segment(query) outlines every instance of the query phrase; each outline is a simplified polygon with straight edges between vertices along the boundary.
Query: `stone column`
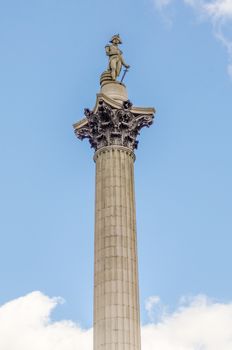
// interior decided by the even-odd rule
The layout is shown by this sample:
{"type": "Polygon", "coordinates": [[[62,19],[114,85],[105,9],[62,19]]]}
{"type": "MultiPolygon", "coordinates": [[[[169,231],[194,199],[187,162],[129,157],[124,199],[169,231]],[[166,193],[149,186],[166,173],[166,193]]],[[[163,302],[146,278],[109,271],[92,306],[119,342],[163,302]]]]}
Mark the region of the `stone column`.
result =
{"type": "Polygon", "coordinates": [[[140,350],[140,328],[137,255],[136,234],[135,199],[134,188],[134,151],[138,144],[137,137],[144,126],[148,127],[152,124],[155,110],[151,108],[134,107],[128,99],[125,86],[116,82],[105,83],[98,95],[94,110],[85,109],[85,118],[73,125],[78,139],[88,138],[95,151],[94,159],[96,163],[95,232],[94,292],[94,350],[140,350]]]}
{"type": "Polygon", "coordinates": [[[108,146],[97,150],[94,157],[96,164],[96,191],[95,214],[95,250],[94,293],[94,350],[140,350],[140,325],[138,287],[138,274],[136,232],[135,200],[134,189],[134,161],[135,157],[133,151],[126,147],[114,146],[108,146]]]}

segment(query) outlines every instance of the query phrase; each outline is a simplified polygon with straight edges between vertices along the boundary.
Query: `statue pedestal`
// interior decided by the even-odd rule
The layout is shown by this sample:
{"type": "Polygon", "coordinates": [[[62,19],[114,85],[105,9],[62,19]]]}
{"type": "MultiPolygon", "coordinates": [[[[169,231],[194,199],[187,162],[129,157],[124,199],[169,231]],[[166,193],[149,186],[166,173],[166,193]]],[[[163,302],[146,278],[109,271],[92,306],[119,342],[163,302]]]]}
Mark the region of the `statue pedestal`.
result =
{"type": "Polygon", "coordinates": [[[125,85],[118,82],[117,82],[111,81],[113,82],[108,82],[103,85],[100,92],[114,100],[118,102],[128,101],[128,96],[127,91],[125,85]]]}

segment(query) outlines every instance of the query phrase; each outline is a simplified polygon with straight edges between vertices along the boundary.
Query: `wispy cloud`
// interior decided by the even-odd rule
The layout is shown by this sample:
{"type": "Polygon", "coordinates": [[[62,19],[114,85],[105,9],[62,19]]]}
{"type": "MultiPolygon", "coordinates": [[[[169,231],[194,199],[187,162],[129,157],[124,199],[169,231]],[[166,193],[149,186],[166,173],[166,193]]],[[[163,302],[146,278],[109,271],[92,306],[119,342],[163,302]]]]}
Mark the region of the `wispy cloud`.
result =
{"type": "Polygon", "coordinates": [[[170,6],[173,2],[173,0],[152,0],[154,6],[157,12],[158,10],[159,14],[162,18],[165,23],[168,27],[171,27],[173,23],[173,13],[169,11],[171,6],[170,6]]]}
{"type": "Polygon", "coordinates": [[[219,21],[231,20],[232,18],[232,0],[213,0],[215,1],[207,2],[203,2],[203,6],[205,9],[209,16],[211,16],[214,21],[216,21],[221,20],[219,21]]]}
{"type": "Polygon", "coordinates": [[[167,7],[172,1],[173,0],[154,0],[154,4],[157,9],[160,10],[161,10],[167,7]]]}
{"type": "Polygon", "coordinates": [[[146,299],[145,304],[145,308],[147,312],[148,316],[150,320],[150,321],[154,321],[154,307],[160,304],[160,297],[158,296],[150,296],[150,297],[146,299]]]}
{"type": "Polygon", "coordinates": [[[198,14],[205,17],[206,19],[211,21],[213,28],[213,32],[215,36],[223,45],[226,49],[228,54],[228,73],[232,79],[232,0],[214,0],[210,1],[202,0],[184,0],[184,2],[192,7],[197,10],[198,14]]]}
{"type": "MultiPolygon", "coordinates": [[[[51,313],[62,301],[58,298],[50,298],[39,292],[34,292],[9,302],[0,307],[0,349],[3,350],[55,350],[92,350],[92,329],[88,330],[84,330],[77,324],[71,321],[67,321],[51,322],[51,313]]],[[[181,302],[176,311],[168,314],[166,312],[158,322],[153,322],[146,325],[142,326],[142,346],[143,350],[152,350],[156,349],[163,350],[232,350],[232,303],[225,304],[214,302],[203,296],[199,296],[192,298],[182,298],[181,302]]],[[[147,300],[146,306],[148,313],[161,302],[159,297],[152,297],[147,300]]]]}
{"type": "MultiPolygon", "coordinates": [[[[213,32],[215,36],[222,44],[226,48],[228,55],[228,73],[232,79],[232,0],[182,0],[185,4],[192,7],[196,12],[202,18],[211,22],[213,28],[213,32]]],[[[162,16],[164,16],[164,11],[171,3],[175,4],[175,0],[153,0],[155,5],[157,9],[162,10],[162,16]]]]}

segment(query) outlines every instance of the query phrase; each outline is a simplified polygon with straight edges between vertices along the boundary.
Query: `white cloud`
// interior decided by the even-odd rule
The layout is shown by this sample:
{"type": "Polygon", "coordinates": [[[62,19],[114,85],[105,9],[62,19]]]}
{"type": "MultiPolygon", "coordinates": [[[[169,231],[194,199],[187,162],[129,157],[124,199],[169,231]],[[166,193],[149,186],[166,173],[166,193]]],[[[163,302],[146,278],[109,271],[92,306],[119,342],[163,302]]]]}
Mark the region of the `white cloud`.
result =
{"type": "Polygon", "coordinates": [[[232,304],[226,304],[214,303],[202,295],[191,300],[185,301],[185,304],[181,304],[177,310],[171,314],[167,315],[157,324],[150,324],[142,327],[142,333],[143,349],[148,350],[158,349],[161,350],[232,350],[232,304]]]}
{"type": "Polygon", "coordinates": [[[154,306],[155,305],[160,303],[160,297],[158,296],[150,296],[150,297],[146,299],[145,303],[145,307],[146,311],[150,312],[154,306]]]}
{"type": "MultiPolygon", "coordinates": [[[[232,0],[183,0],[184,3],[190,6],[196,10],[199,15],[212,23],[213,28],[213,32],[215,36],[222,44],[226,48],[228,55],[228,66],[227,71],[232,79],[232,0]]],[[[163,10],[168,7],[168,5],[174,0],[153,0],[156,8],[162,10],[162,16],[164,17],[163,10]]]]}
{"type": "Polygon", "coordinates": [[[154,307],[160,304],[160,297],[158,296],[150,296],[150,297],[146,299],[145,304],[145,308],[148,314],[148,316],[151,322],[152,321],[154,320],[154,307]]]}
{"type": "Polygon", "coordinates": [[[199,14],[204,16],[206,18],[211,21],[213,27],[213,31],[215,36],[223,45],[226,49],[228,54],[228,74],[232,77],[232,29],[231,31],[232,25],[232,0],[214,0],[210,1],[204,0],[184,0],[185,3],[191,6],[197,10],[199,14]]]}
{"type": "Polygon", "coordinates": [[[210,16],[215,20],[223,20],[232,19],[232,0],[215,0],[210,2],[205,2],[204,1],[203,6],[208,14],[210,16]]]}
{"type": "Polygon", "coordinates": [[[39,292],[35,292],[9,302],[1,307],[0,308],[0,350],[79,350],[92,350],[92,330],[83,330],[76,324],[70,321],[51,322],[50,317],[52,310],[60,303],[61,299],[59,298],[50,298],[39,292]]]}
{"type": "MultiPolygon", "coordinates": [[[[181,303],[175,312],[169,313],[165,313],[158,323],[151,323],[142,327],[142,350],[149,350],[232,350],[232,303],[225,304],[210,301],[206,296],[199,296],[191,299],[182,299],[181,303]]],[[[34,292],[23,297],[11,301],[0,307],[0,350],[91,350],[92,350],[92,330],[84,330],[78,325],[70,321],[66,321],[52,322],[50,318],[52,310],[60,303],[60,299],[56,298],[50,298],[39,292],[34,292]]],[[[151,297],[147,304],[148,312],[155,305],[160,302],[159,297],[151,297]]]]}

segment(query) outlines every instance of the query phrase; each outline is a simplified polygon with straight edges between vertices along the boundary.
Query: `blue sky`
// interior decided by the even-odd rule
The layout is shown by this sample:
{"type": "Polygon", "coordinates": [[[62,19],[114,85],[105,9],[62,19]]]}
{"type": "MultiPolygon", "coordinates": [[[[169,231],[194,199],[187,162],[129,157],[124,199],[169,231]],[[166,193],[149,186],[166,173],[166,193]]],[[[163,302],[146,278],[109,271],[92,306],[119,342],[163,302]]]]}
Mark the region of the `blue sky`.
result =
{"type": "Polygon", "coordinates": [[[157,108],[155,124],[141,133],[135,169],[141,308],[141,317],[143,325],[149,321],[144,302],[151,296],[158,296],[170,311],[175,310],[181,297],[203,294],[221,303],[229,303],[232,298],[231,264],[232,228],[231,210],[232,194],[231,136],[232,126],[232,76],[230,65],[232,54],[232,0],[195,1],[109,0],[46,0],[32,1],[0,0],[0,110],[1,124],[0,151],[1,155],[0,190],[0,229],[1,239],[0,272],[1,279],[0,305],[37,290],[50,297],[61,296],[66,302],[54,310],[53,320],[70,319],[89,329],[92,324],[94,186],[94,171],[93,152],[87,143],[76,140],[71,125],[82,117],[84,108],[94,106],[96,94],[99,90],[99,77],[107,65],[104,48],[113,33],[120,33],[123,40],[122,51],[131,68],[125,80],[130,98],[134,105],[157,108]]]}

